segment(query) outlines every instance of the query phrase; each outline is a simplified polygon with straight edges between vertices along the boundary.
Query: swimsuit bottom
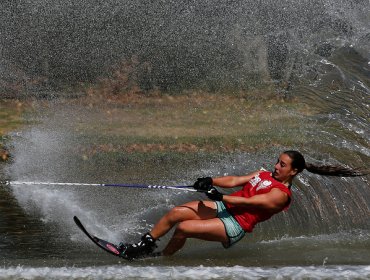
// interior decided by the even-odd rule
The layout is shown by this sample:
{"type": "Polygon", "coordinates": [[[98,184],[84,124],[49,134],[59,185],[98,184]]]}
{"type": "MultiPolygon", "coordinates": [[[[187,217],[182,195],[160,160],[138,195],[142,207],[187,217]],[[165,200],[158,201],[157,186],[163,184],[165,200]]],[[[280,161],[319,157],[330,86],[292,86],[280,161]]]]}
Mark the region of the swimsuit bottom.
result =
{"type": "Polygon", "coordinates": [[[245,232],[241,227],[237,221],[235,219],[227,210],[223,202],[219,201],[215,201],[217,208],[217,216],[223,223],[225,227],[226,233],[228,237],[229,241],[227,244],[223,243],[224,248],[228,248],[230,247],[239,241],[244,237],[245,233],[245,232]]]}

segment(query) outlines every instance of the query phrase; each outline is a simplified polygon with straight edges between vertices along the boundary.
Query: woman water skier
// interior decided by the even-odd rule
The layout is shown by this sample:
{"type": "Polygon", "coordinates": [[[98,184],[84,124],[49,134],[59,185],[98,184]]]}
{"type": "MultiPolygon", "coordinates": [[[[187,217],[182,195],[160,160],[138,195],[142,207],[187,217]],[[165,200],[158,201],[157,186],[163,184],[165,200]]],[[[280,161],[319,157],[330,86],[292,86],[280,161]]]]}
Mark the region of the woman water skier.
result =
{"type": "Polygon", "coordinates": [[[279,157],[272,173],[267,171],[257,171],[245,176],[228,176],[216,178],[200,178],[194,183],[194,188],[203,192],[213,201],[193,201],[173,208],[157,222],[151,231],[142,236],[140,242],[133,244],[121,244],[122,253],[125,257],[134,259],[150,255],[156,247],[155,242],[176,226],[175,232],[162,253],[165,256],[172,255],[183,247],[187,238],[196,238],[209,241],[219,241],[226,248],[230,247],[243,238],[246,232],[251,232],[256,224],[270,218],[288,207],[292,196],[290,188],[294,177],[305,169],[310,172],[322,175],[341,176],[361,176],[368,173],[338,166],[318,166],[307,163],[301,153],[294,151],[285,151],[279,157]],[[242,189],[229,195],[224,195],[212,186],[224,188],[243,187],[242,189]]]}

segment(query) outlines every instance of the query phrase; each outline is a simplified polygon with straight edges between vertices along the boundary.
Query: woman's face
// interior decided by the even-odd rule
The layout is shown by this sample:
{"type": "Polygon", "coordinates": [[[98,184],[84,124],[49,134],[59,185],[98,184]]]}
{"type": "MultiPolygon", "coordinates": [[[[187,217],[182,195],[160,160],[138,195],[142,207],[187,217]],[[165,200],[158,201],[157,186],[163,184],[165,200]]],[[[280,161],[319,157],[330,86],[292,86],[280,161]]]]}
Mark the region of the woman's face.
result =
{"type": "Polygon", "coordinates": [[[288,155],[283,153],[284,154],[281,154],[276,164],[275,165],[273,175],[274,178],[279,181],[284,182],[291,180],[297,173],[297,169],[293,169],[291,164],[292,160],[288,155]]]}

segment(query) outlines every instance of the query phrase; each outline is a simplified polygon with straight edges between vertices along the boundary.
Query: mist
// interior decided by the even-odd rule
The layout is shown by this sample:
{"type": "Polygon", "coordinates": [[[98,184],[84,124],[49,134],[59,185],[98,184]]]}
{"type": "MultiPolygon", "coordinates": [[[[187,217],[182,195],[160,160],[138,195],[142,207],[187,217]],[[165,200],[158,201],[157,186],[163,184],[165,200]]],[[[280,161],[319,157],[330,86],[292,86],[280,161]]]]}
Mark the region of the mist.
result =
{"type": "Polygon", "coordinates": [[[366,28],[369,24],[366,14],[367,1],[341,1],[337,3],[330,1],[153,1],[112,0],[70,1],[65,0],[35,1],[16,0],[12,1],[1,1],[0,6],[1,14],[0,21],[2,26],[0,48],[0,87],[16,91],[17,87],[28,91],[94,82],[112,72],[112,68],[123,61],[134,61],[138,82],[142,89],[178,90],[201,89],[210,91],[229,90],[242,90],[265,84],[293,81],[296,76],[311,70],[312,61],[330,56],[335,49],[366,35],[366,28]]]}

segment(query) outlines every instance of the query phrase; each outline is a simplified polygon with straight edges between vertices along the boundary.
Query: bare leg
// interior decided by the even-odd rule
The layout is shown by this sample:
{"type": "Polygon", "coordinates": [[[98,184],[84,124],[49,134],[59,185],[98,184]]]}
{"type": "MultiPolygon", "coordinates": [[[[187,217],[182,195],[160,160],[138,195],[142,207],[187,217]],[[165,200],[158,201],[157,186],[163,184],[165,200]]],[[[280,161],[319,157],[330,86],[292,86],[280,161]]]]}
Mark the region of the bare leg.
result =
{"type": "Polygon", "coordinates": [[[174,226],[178,223],[189,220],[206,220],[215,218],[217,214],[216,211],[216,206],[214,202],[210,201],[193,201],[182,205],[175,207],[169,211],[166,215],[162,217],[159,221],[153,228],[150,233],[154,239],[157,239],[164,235],[174,226]]]}
{"type": "Polygon", "coordinates": [[[168,256],[173,254],[183,247],[185,243],[187,238],[196,238],[209,241],[218,241],[224,243],[228,241],[228,239],[223,222],[218,218],[214,218],[207,220],[189,220],[179,223],[177,227],[173,236],[166,247],[163,251],[163,255],[168,256]]]}
{"type": "Polygon", "coordinates": [[[193,201],[180,206],[175,207],[159,220],[159,221],[153,228],[150,233],[143,235],[140,242],[133,244],[125,245],[123,249],[123,254],[129,258],[139,258],[147,254],[150,254],[155,249],[155,240],[164,235],[173,227],[177,224],[180,223],[169,245],[167,246],[164,254],[168,255],[172,254],[181,248],[184,244],[187,237],[196,237],[208,240],[219,240],[223,241],[225,239],[222,234],[221,227],[217,227],[215,222],[209,222],[218,220],[222,225],[221,219],[216,218],[217,212],[215,203],[211,201],[193,201]],[[205,227],[202,221],[207,221],[208,227],[205,227]],[[191,222],[201,222],[193,226],[191,222]],[[207,232],[209,233],[209,237],[206,236],[207,232]]]}
{"type": "Polygon", "coordinates": [[[166,234],[173,226],[178,225],[173,236],[166,247],[163,251],[163,255],[171,255],[183,247],[187,238],[196,238],[211,241],[227,242],[228,238],[223,224],[221,220],[217,218],[217,212],[215,203],[211,201],[193,201],[180,206],[175,207],[159,220],[150,233],[155,240],[166,234]]]}

